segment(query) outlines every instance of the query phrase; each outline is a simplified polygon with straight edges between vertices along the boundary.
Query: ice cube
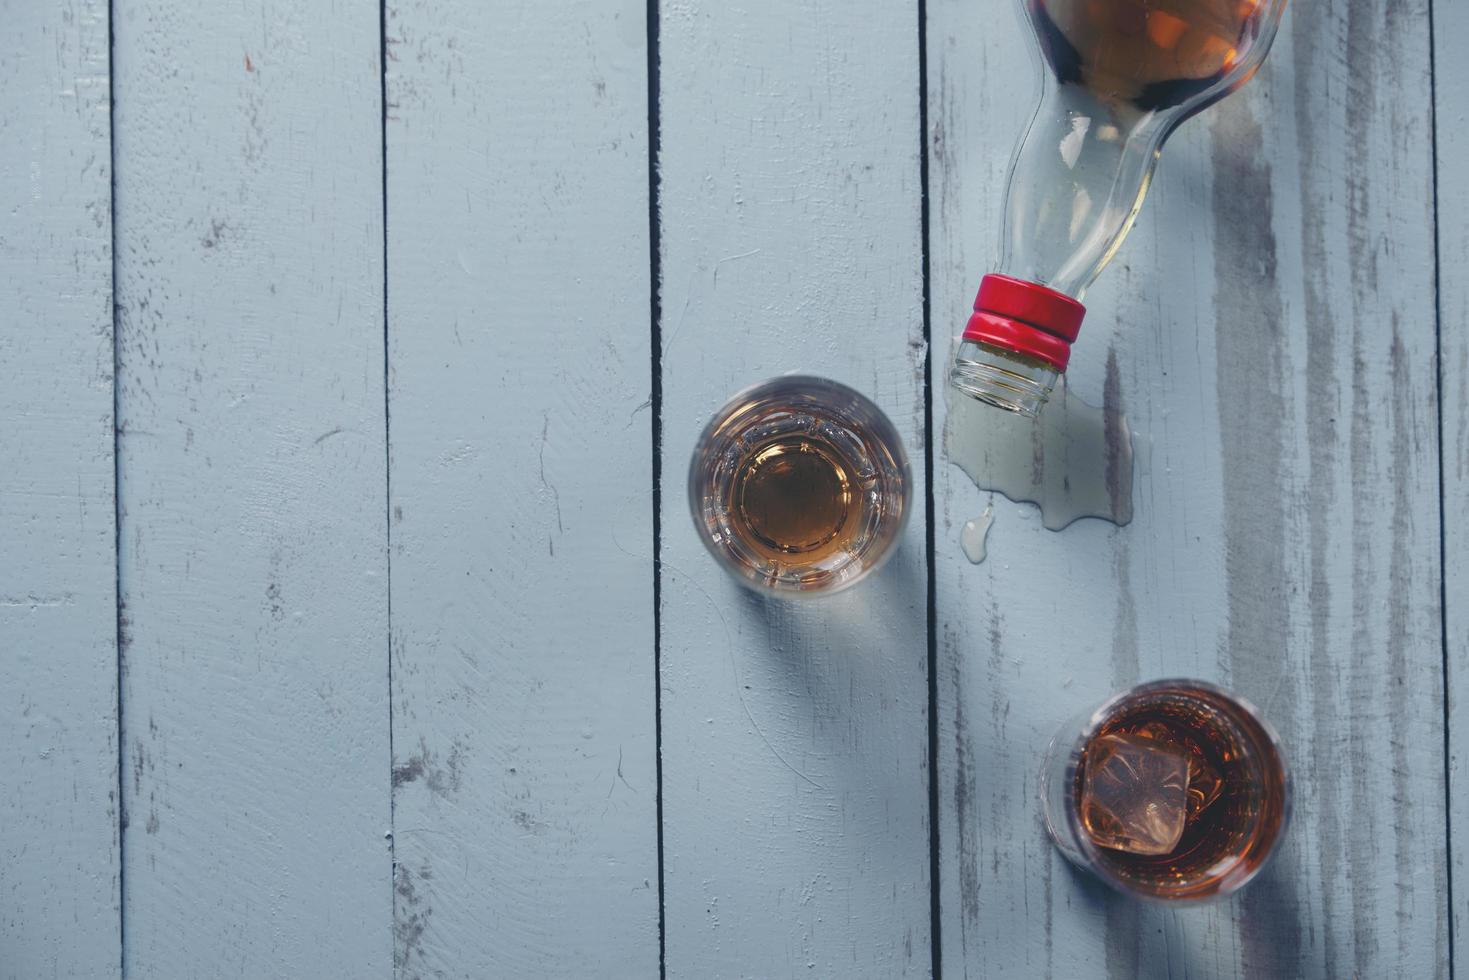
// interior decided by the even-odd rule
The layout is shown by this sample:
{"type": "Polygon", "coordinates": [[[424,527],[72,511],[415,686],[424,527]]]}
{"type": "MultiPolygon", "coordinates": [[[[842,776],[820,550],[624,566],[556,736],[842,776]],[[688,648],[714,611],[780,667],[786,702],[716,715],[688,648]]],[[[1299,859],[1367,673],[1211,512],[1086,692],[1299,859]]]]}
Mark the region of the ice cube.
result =
{"type": "Polygon", "coordinates": [[[1189,804],[1189,755],[1183,748],[1136,734],[1110,734],[1095,738],[1087,749],[1081,801],[1082,820],[1093,841],[1099,846],[1140,855],[1162,856],[1175,850],[1184,832],[1189,804]]]}
{"type": "Polygon", "coordinates": [[[1223,789],[1223,779],[1215,769],[1200,755],[1190,754],[1188,793],[1187,820],[1191,822],[1218,799],[1223,789]]]}
{"type": "Polygon", "coordinates": [[[1189,769],[1187,822],[1190,823],[1219,798],[1223,789],[1223,780],[1218,772],[1209,762],[1204,752],[1192,738],[1180,734],[1163,722],[1151,721],[1131,729],[1132,733],[1184,751],[1188,757],[1189,769]]]}

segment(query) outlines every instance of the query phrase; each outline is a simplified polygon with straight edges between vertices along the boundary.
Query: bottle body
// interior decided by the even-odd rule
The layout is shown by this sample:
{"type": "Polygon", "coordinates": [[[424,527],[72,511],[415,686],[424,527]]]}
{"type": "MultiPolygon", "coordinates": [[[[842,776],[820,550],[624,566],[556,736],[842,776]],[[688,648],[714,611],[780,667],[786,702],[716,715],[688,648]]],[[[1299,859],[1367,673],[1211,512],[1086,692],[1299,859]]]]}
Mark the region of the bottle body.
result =
{"type": "MultiPolygon", "coordinates": [[[[1261,65],[1278,26],[1285,0],[1021,0],[1043,60],[1041,101],[1016,150],[1008,183],[999,273],[1081,301],[1087,289],[1121,247],[1142,206],[1164,143],[1180,122],[1243,85],[1261,65]]],[[[1003,404],[973,365],[1011,366],[997,363],[993,348],[1010,349],[1002,340],[967,330],[951,377],[957,389],[1001,407],[1033,414],[1045,400],[1045,393],[1020,405],[1003,404]]],[[[1049,323],[1025,321],[1025,325],[1067,339],[1049,323]]],[[[1043,358],[1060,375],[1067,366],[1065,358],[1043,358]]]]}
{"type": "Polygon", "coordinates": [[[1009,182],[999,267],[1001,273],[1046,286],[1081,301],[1086,291],[1120,247],[1143,205],[1165,136],[1156,112],[1138,112],[1127,106],[1109,106],[1085,88],[1051,84],[1017,151],[1009,182]]]}

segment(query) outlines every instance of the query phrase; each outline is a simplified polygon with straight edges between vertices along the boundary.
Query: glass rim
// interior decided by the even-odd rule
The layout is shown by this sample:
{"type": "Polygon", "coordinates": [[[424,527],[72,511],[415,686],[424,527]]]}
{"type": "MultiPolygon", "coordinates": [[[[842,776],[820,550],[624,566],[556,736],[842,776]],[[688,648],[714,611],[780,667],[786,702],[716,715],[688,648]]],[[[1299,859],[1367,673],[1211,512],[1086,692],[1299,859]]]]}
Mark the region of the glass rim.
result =
{"type": "Polygon", "coordinates": [[[886,412],[874,400],[853,387],[833,379],[800,371],[789,371],[746,385],[724,399],[697,436],[687,472],[687,495],[689,508],[699,539],[718,564],[741,585],[760,594],[783,599],[813,600],[832,596],[861,583],[885,566],[896,551],[906,528],[913,502],[912,469],[902,436],[886,412]],[[835,584],[805,590],[772,584],[745,573],[731,562],[729,555],[717,548],[704,529],[707,523],[703,503],[701,448],[709,443],[717,431],[738,415],[740,409],[764,395],[786,387],[797,389],[840,419],[870,428],[900,473],[903,503],[897,521],[885,546],[856,573],[835,584]],[[823,400],[823,393],[834,397],[823,400]]]}

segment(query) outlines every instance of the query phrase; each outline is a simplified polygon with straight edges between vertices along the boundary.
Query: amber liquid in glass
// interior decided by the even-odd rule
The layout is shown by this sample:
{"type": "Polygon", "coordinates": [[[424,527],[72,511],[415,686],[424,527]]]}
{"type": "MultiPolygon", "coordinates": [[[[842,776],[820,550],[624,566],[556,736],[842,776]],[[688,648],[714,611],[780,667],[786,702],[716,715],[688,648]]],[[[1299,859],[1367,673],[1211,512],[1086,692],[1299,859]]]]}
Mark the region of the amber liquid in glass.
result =
{"type": "Polygon", "coordinates": [[[773,559],[818,561],[849,546],[855,531],[852,479],[835,447],[807,436],[781,438],[752,449],[738,465],[728,510],[737,517],[730,526],[753,549],[773,559]]]}
{"type": "MultiPolygon", "coordinates": [[[[1083,85],[1104,102],[1124,102],[1144,111],[1166,109],[1183,103],[1210,89],[1247,57],[1250,47],[1260,39],[1261,21],[1267,5],[1260,0],[1027,0],[1027,7],[1050,69],[1060,83],[1083,85]]],[[[1221,98],[1249,79],[1247,75],[1215,96],[1221,98]]]]}
{"type": "MultiPolygon", "coordinates": [[[[1170,897],[1205,896],[1215,891],[1223,878],[1250,874],[1267,858],[1283,827],[1286,813],[1285,770],[1273,744],[1209,692],[1181,688],[1155,692],[1124,706],[1098,730],[1093,740],[1114,734],[1136,735],[1184,750],[1189,757],[1189,787],[1186,825],[1181,839],[1171,852],[1157,857],[1098,847],[1097,860],[1113,874],[1140,890],[1170,897]]],[[[1078,770],[1075,800],[1082,801],[1086,753],[1078,770]]],[[[1085,804],[1080,802],[1083,828],[1093,826],[1085,804]]]]}

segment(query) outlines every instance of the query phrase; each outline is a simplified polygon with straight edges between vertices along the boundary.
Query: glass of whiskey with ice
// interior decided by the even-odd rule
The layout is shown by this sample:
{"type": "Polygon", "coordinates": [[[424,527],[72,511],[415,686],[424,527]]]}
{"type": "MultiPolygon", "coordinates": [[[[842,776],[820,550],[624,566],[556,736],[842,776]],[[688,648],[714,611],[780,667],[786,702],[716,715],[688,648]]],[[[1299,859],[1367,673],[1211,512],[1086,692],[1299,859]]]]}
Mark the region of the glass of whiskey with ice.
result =
{"type": "Polygon", "coordinates": [[[1254,878],[1272,855],[1288,824],[1291,783],[1276,734],[1252,705],[1214,685],[1194,680],[1167,680],[1144,684],[1123,692],[1064,727],[1051,744],[1043,764],[1041,792],[1044,818],[1054,842],[1066,857],[1126,894],[1162,901],[1196,901],[1228,896],[1254,878]]]}
{"type": "Polygon", "coordinates": [[[881,410],[865,396],[837,382],[812,376],[786,375],[758,384],[737,394],[711,418],[696,447],[689,470],[689,499],[695,525],[708,549],[740,582],[759,591],[786,596],[824,595],[847,588],[871,574],[888,558],[900,536],[911,506],[911,473],[899,434],[881,410]]]}

